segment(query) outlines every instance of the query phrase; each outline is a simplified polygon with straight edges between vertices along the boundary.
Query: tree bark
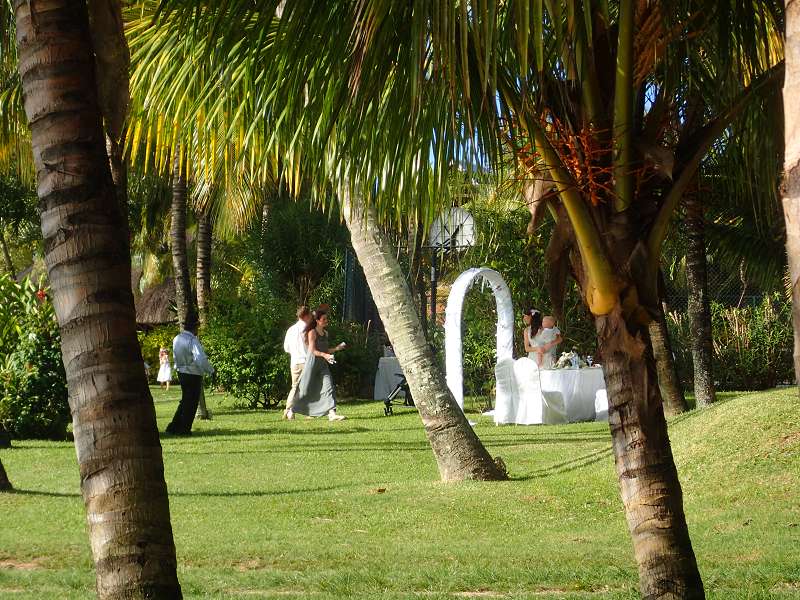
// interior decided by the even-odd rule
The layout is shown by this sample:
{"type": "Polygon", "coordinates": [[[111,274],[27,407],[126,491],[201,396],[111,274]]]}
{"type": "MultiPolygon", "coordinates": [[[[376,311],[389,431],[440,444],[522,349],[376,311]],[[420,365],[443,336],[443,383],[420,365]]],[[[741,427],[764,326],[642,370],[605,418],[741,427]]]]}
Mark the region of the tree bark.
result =
{"type": "Polygon", "coordinates": [[[663,305],[660,305],[660,310],[648,327],[658,378],[658,382],[666,415],[671,416],[685,412],[688,408],[678,374],[673,355],[663,305]]]}
{"type": "Polygon", "coordinates": [[[208,320],[208,313],[211,294],[211,271],[213,226],[210,213],[207,209],[198,219],[197,244],[196,285],[197,303],[200,325],[201,327],[205,326],[208,320]]]}
{"type": "Polygon", "coordinates": [[[16,277],[16,270],[11,257],[9,248],[6,241],[5,234],[1,225],[0,226],[0,246],[2,247],[2,251],[4,259],[6,269],[10,277],[13,279],[16,277]]]}
{"type": "Polygon", "coordinates": [[[416,295],[417,299],[417,305],[423,336],[428,340],[427,301],[427,296],[425,286],[425,280],[423,268],[422,254],[423,246],[424,228],[418,220],[415,226],[413,240],[413,245],[414,249],[410,266],[409,280],[412,284],[411,288],[412,298],[416,295]]]}
{"type": "Polygon", "coordinates": [[[59,322],[81,484],[100,599],[181,598],[161,451],[153,403],[146,380],[137,336],[130,270],[130,248],[122,232],[123,220],[110,172],[95,79],[94,51],[89,33],[87,9],[84,0],[49,0],[45,6],[23,0],[14,0],[19,66],[35,164],[45,255],[54,306],[59,322]]]}
{"type": "Polygon", "coordinates": [[[659,390],[656,381],[655,362],[648,350],[647,329],[634,322],[626,322],[618,307],[611,314],[596,318],[599,347],[602,356],[609,401],[609,423],[617,473],[627,521],[639,570],[640,592],[643,598],[662,599],[691,599],[704,598],[703,587],[689,536],[683,509],[682,492],[672,454],[659,390]]]}
{"type": "Polygon", "coordinates": [[[10,491],[13,490],[12,484],[8,478],[7,474],[1,460],[0,461],[0,492],[10,491]]]}
{"type": "Polygon", "coordinates": [[[173,168],[170,241],[173,263],[173,269],[175,281],[177,317],[180,329],[185,329],[187,322],[196,316],[189,272],[186,233],[187,187],[186,175],[181,167],[180,152],[176,149],[173,168]]]}
{"type": "Polygon", "coordinates": [[[784,138],[785,142],[784,161],[784,176],[781,191],[786,233],[786,243],[790,287],[792,296],[792,317],[794,337],[794,364],[796,384],[800,385],[800,116],[796,105],[800,96],[800,4],[786,0],[786,8],[785,77],[783,90],[784,108],[784,138]]]}
{"type": "Polygon", "coordinates": [[[124,24],[120,2],[112,0],[94,1],[88,3],[91,37],[95,53],[96,79],[99,103],[104,121],[106,136],[106,145],[112,177],[124,219],[125,235],[129,237],[127,190],[127,166],[124,156],[125,136],[125,123],[130,102],[130,90],[128,74],[130,67],[130,54],[124,35],[124,24]]]}
{"type": "Polygon", "coordinates": [[[374,209],[351,205],[348,197],[342,196],[342,212],[351,235],[352,245],[364,272],[380,316],[410,387],[443,481],[475,480],[505,480],[507,476],[504,469],[491,458],[455,401],[425,339],[411,294],[390,245],[380,230],[374,209]]]}
{"type": "MultiPolygon", "coordinates": [[[[208,314],[211,295],[211,267],[213,227],[209,208],[199,216],[198,223],[197,242],[196,285],[197,303],[200,327],[205,327],[208,321],[208,314]]],[[[203,385],[201,392],[197,410],[196,417],[202,420],[211,420],[211,414],[207,407],[203,385]]]]}
{"type": "Polygon", "coordinates": [[[685,200],[687,247],[686,266],[688,294],[688,316],[692,340],[691,345],[694,369],[694,388],[697,408],[711,405],[715,400],[715,388],[713,379],[712,360],[713,352],[711,318],[708,294],[706,248],[704,236],[704,217],[702,204],[696,193],[687,196],[685,200]]]}

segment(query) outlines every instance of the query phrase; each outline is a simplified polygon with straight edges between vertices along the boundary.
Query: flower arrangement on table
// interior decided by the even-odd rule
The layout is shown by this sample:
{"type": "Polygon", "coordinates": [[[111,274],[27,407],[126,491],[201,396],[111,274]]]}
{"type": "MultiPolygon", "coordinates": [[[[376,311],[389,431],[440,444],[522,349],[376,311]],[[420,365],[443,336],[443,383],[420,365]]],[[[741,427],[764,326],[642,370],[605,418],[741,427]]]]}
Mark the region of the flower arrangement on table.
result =
{"type": "Polygon", "coordinates": [[[590,365],[581,357],[575,349],[571,351],[562,353],[553,366],[554,369],[571,369],[584,368],[590,365]]]}

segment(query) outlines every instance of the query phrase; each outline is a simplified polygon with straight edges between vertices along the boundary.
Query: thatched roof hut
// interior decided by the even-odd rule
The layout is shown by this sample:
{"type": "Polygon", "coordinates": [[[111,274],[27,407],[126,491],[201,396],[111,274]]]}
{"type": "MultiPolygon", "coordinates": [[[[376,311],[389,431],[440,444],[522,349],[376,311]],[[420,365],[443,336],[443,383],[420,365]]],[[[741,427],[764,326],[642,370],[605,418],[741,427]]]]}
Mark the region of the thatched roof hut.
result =
{"type": "Polygon", "coordinates": [[[136,315],[137,325],[141,328],[148,329],[158,325],[176,323],[176,316],[174,308],[175,294],[175,283],[173,278],[167,278],[164,282],[150,287],[144,290],[141,295],[135,298],[136,315]]]}

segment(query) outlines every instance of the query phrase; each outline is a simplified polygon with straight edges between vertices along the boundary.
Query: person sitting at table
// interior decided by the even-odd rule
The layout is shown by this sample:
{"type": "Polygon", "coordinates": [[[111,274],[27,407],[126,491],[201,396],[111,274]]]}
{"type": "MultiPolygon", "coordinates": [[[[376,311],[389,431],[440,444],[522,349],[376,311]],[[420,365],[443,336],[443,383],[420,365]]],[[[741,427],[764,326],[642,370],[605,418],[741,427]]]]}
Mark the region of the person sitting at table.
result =
{"type": "Polygon", "coordinates": [[[560,330],[556,326],[554,317],[549,315],[542,318],[541,328],[537,334],[532,339],[532,346],[539,357],[538,364],[540,368],[551,369],[556,361],[556,349],[563,339],[560,330]]]}

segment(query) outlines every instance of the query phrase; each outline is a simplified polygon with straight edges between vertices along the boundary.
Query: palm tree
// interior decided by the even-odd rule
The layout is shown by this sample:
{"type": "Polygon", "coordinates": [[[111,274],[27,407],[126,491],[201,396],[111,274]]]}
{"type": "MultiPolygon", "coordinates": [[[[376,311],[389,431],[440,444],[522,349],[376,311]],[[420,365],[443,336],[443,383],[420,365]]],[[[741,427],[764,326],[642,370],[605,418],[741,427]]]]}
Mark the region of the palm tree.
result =
{"type": "Polygon", "coordinates": [[[682,413],[688,410],[688,405],[685,398],[676,367],[668,331],[663,304],[659,303],[660,310],[654,317],[649,326],[649,333],[658,379],[658,383],[664,406],[665,414],[670,416],[682,413]]]}
{"type": "Polygon", "coordinates": [[[12,491],[13,487],[11,484],[1,460],[0,461],[0,492],[12,491]]]}
{"type": "Polygon", "coordinates": [[[192,315],[196,315],[188,263],[186,218],[187,220],[187,180],[185,170],[185,165],[181,159],[181,150],[176,149],[173,164],[170,244],[173,262],[173,272],[175,280],[177,316],[180,329],[185,329],[187,321],[192,315]]]}
{"type": "Polygon", "coordinates": [[[503,464],[493,461],[456,403],[434,358],[415,308],[414,301],[394,252],[380,228],[375,210],[361,202],[351,202],[346,190],[341,192],[343,214],[351,235],[352,246],[363,269],[373,298],[409,385],[444,482],[467,479],[492,480],[507,478],[503,464]]]}
{"type": "Polygon", "coordinates": [[[800,47],[800,4],[787,0],[785,6],[787,59],[785,80],[783,90],[785,129],[784,139],[785,143],[784,170],[782,193],[783,210],[786,227],[786,248],[788,260],[789,280],[788,284],[792,297],[792,312],[794,335],[794,361],[796,382],[800,385],[800,168],[800,134],[798,130],[798,112],[795,105],[800,89],[800,62],[797,57],[800,47]]]}
{"type": "MultiPolygon", "coordinates": [[[[661,248],[676,208],[703,159],[749,104],[772,92],[780,78],[779,13],[771,1],[722,3],[702,12],[690,2],[599,2],[590,4],[555,0],[478,5],[457,1],[421,6],[364,0],[354,5],[303,0],[286,5],[274,34],[271,28],[276,3],[262,3],[260,11],[244,0],[227,1],[223,9],[210,3],[164,0],[164,8],[193,8],[185,13],[201,36],[227,28],[230,34],[209,50],[210,63],[242,53],[230,72],[264,90],[230,125],[262,119],[261,135],[273,141],[290,173],[303,173],[321,197],[332,183],[363,203],[356,210],[374,210],[379,222],[397,221],[425,197],[436,200],[420,210],[428,216],[447,201],[446,176],[450,168],[480,168],[506,158],[532,172],[544,172],[557,188],[556,241],[567,249],[555,258],[567,262],[579,285],[596,325],[610,399],[610,427],[621,492],[639,566],[641,592],[648,597],[702,597],[703,591],[683,512],[682,494],[670,448],[648,331],[659,302],[657,283],[661,248]],[[683,119],[689,80],[700,80],[704,109],[697,119],[683,119]]],[[[210,105],[221,113],[229,100],[223,96],[210,105]]]]}
{"type": "Polygon", "coordinates": [[[687,239],[686,272],[687,276],[688,304],[687,311],[692,340],[693,378],[696,403],[699,408],[707,406],[715,402],[715,386],[713,378],[712,359],[713,354],[710,303],[708,293],[707,266],[707,254],[704,229],[705,216],[702,202],[696,193],[690,193],[685,200],[685,231],[687,239]]]}
{"type": "Polygon", "coordinates": [[[0,247],[2,248],[2,252],[6,270],[11,278],[16,277],[16,269],[13,263],[2,225],[0,225],[0,247]]]}
{"type": "MultiPolygon", "coordinates": [[[[205,327],[208,321],[208,314],[211,295],[211,261],[213,225],[210,207],[206,207],[199,215],[197,221],[196,258],[196,302],[198,309],[200,328],[205,327]]],[[[197,410],[197,417],[203,420],[209,420],[211,416],[206,403],[204,391],[202,388],[197,410]]]]}
{"type": "Polygon", "coordinates": [[[197,221],[197,233],[196,290],[199,319],[201,327],[207,325],[209,305],[211,297],[211,268],[212,254],[213,222],[210,208],[206,208],[199,215],[197,221]]]}
{"type": "MultiPolygon", "coordinates": [[[[149,108],[132,124],[134,149],[143,145],[155,148],[155,155],[142,157],[154,165],[164,164],[162,140],[180,137],[209,187],[218,182],[247,181],[251,198],[260,198],[259,189],[277,185],[269,143],[271,135],[236,120],[243,115],[248,115],[256,92],[253,82],[240,70],[257,60],[257,51],[242,63],[232,60],[205,60],[204,54],[217,51],[218,39],[206,29],[195,30],[188,36],[180,18],[162,17],[155,26],[152,15],[147,14],[129,25],[134,68],[132,76],[135,105],[149,108]],[[156,69],[152,58],[158,53],[164,69],[156,69]],[[220,141],[220,131],[231,133],[231,139],[220,141]],[[219,90],[219,81],[231,81],[235,83],[219,90]],[[264,168],[263,154],[270,160],[268,168],[264,168]],[[187,91],[178,97],[174,90],[187,91]],[[163,113],[154,112],[155,106],[163,113]]],[[[443,479],[505,479],[506,474],[485,450],[458,407],[433,356],[426,350],[398,356],[407,373],[412,392],[424,405],[420,412],[443,479]],[[452,443],[460,440],[466,444],[456,452],[452,443]]],[[[419,322],[412,303],[392,302],[383,304],[382,321],[403,324],[392,328],[395,333],[392,341],[396,348],[413,348],[418,344],[417,329],[419,322]]],[[[351,229],[358,258],[364,267],[376,269],[376,273],[389,274],[400,268],[390,252],[377,253],[369,257],[358,254],[358,248],[369,248],[356,243],[363,231],[351,229]]],[[[302,186],[315,185],[303,174],[305,170],[277,169],[285,185],[297,193],[302,186]]],[[[358,222],[370,228],[365,235],[377,243],[386,244],[374,221],[363,219],[358,222]]],[[[273,27],[274,8],[265,22],[267,29],[273,27]]],[[[367,276],[372,285],[379,286],[382,278],[367,276]]],[[[409,295],[407,284],[401,278],[402,294],[409,295]]],[[[372,289],[373,294],[389,297],[380,290],[372,289]]]]}
{"type": "MultiPolygon", "coordinates": [[[[13,22],[6,3],[1,4],[3,23],[16,23],[20,75],[37,174],[42,231],[53,302],[59,322],[77,455],[97,582],[98,598],[108,599],[140,597],[180,598],[167,492],[153,403],[146,381],[135,328],[135,316],[130,284],[130,253],[122,213],[110,171],[103,122],[113,115],[102,112],[97,89],[108,89],[105,70],[94,58],[104,45],[95,43],[85,2],[77,0],[55,0],[41,13],[37,5],[19,0],[14,2],[13,22]]],[[[119,4],[112,2],[103,4],[119,17],[119,4]]],[[[121,36],[115,43],[126,44],[121,36]]]]}

